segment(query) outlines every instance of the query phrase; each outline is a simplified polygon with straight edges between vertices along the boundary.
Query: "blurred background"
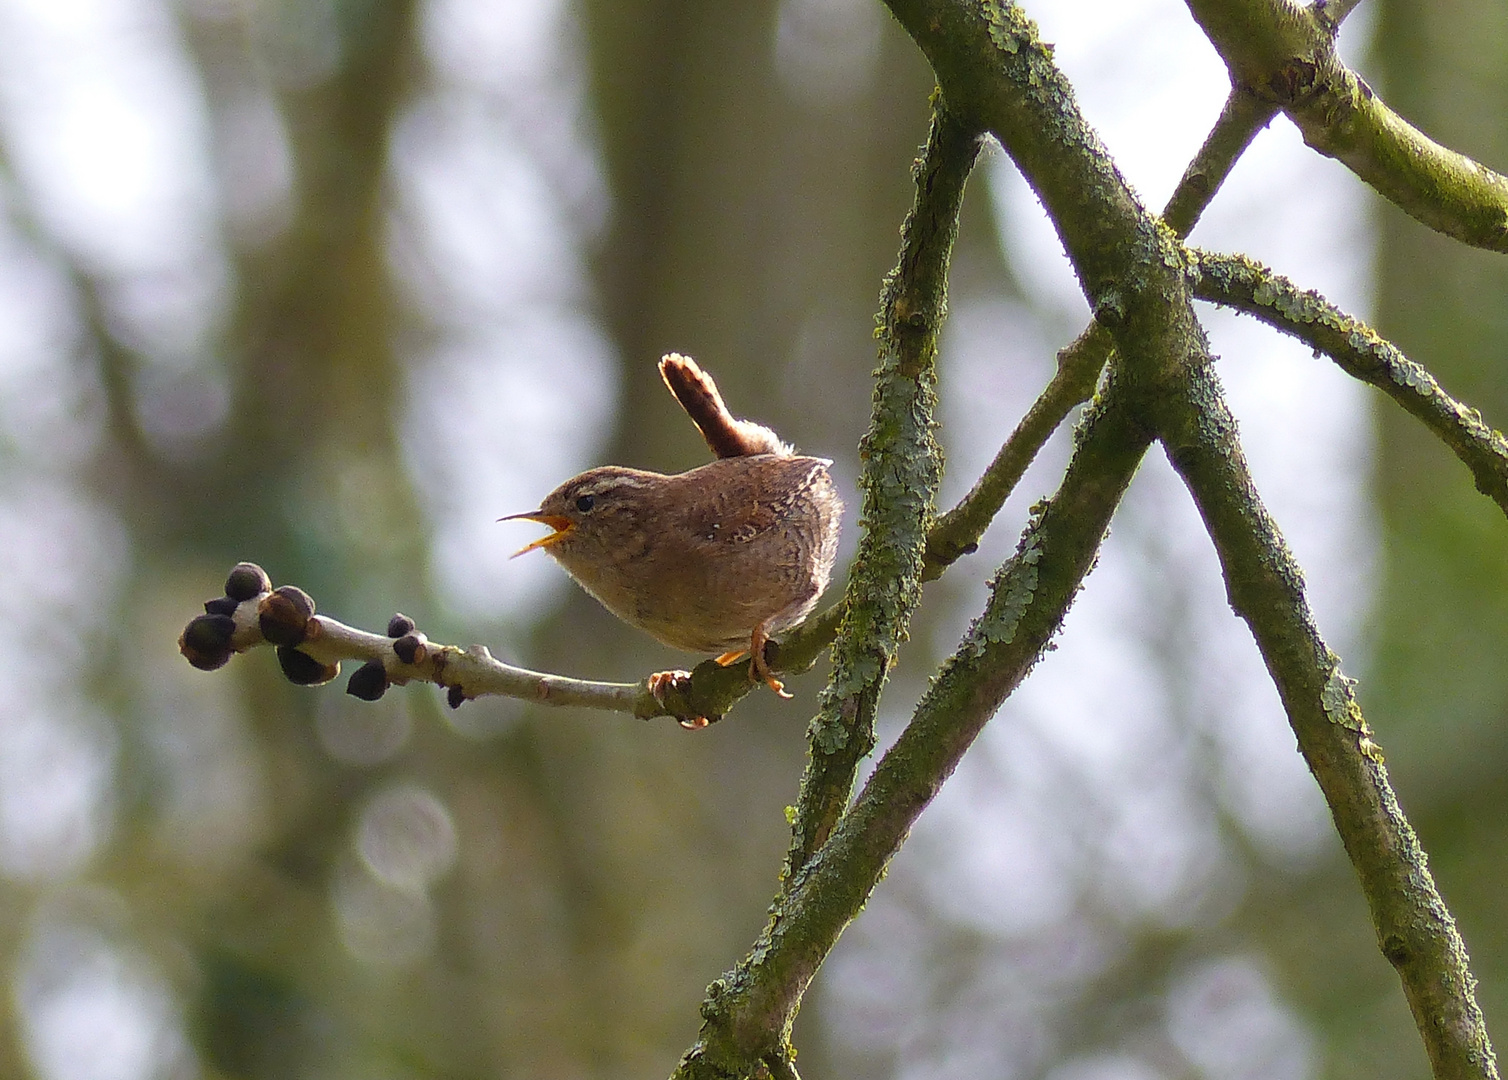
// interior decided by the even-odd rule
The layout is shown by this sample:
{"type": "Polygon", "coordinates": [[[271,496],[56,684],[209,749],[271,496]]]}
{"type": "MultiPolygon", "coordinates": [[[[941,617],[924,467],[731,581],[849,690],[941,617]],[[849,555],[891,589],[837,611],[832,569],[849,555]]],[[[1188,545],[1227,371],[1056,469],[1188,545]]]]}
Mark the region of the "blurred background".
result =
{"type": "MultiPolygon", "coordinates": [[[[174,638],[241,558],[311,591],[324,612],[371,629],[402,609],[433,636],[574,676],[627,680],[685,661],[606,616],[544,556],[507,561],[538,529],[499,523],[581,468],[605,462],[680,471],[707,455],[653,372],[662,351],[690,352],[714,371],[731,405],[835,463],[852,505],[879,283],[893,262],[932,82],[919,53],[874,0],[0,0],[0,970],[0,1075],[51,1080],[663,1077],[695,1035],[703,987],[745,952],[773,894],[821,671],[794,681],[792,703],[757,694],[709,731],[483,700],[451,713],[431,686],[393,690],[377,705],[286,684],[264,650],[207,675],[182,662],[174,638]]],[[[807,1077],[1274,1078],[1422,1076],[1428,1069],[1395,977],[1377,951],[1362,899],[1185,494],[1157,452],[1145,465],[1057,648],[992,723],[808,995],[796,1036],[807,1077]]],[[[1347,664],[1472,954],[1489,1023],[1508,1031],[1508,664],[1508,526],[1455,460],[1396,410],[1267,329],[1204,310],[1258,481],[1305,568],[1322,627],[1347,664]]],[[[1280,120],[1258,138],[1193,239],[1253,254],[1377,325],[1495,423],[1508,423],[1508,263],[1438,238],[1375,199],[1280,120]]],[[[942,366],[945,501],[961,496],[1050,374],[1053,352],[1082,330],[1087,313],[1041,209],[998,149],[974,175],[957,255],[942,366]]],[[[1066,0],[1029,6],[1121,166],[1149,204],[1161,206],[1222,105],[1225,72],[1178,0],[1066,0]]],[[[1367,0],[1348,25],[1341,50],[1430,134],[1501,169],[1508,165],[1508,13],[1490,2],[1367,0]]],[[[1032,501],[1053,489],[1068,452],[1056,438],[976,554],[930,588],[884,706],[884,734],[894,736],[936,662],[953,648],[1032,501]]]]}

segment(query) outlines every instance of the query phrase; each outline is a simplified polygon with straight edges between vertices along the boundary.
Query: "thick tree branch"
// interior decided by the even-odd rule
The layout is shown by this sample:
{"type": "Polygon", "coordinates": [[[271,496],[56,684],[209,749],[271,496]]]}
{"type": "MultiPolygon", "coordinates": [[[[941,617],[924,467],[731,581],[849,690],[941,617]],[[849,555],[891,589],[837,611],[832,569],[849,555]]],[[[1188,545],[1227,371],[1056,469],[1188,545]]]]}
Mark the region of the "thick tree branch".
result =
{"type": "MultiPolygon", "coordinates": [[[[1343,163],[1365,182],[1420,222],[1472,246],[1508,253],[1508,177],[1433,141],[1390,109],[1361,78],[1343,64],[1335,52],[1336,9],[1305,9],[1282,0],[1186,0],[1191,11],[1225,61],[1235,87],[1245,87],[1284,110],[1312,148],[1343,163]]],[[[1344,15],[1350,6],[1342,4],[1337,14],[1344,15]]]]}
{"type": "Polygon", "coordinates": [[[1278,689],[1301,749],[1326,798],[1369,905],[1382,951],[1398,971],[1437,1080],[1490,1080],[1498,1074],[1463,943],[1427,869],[1425,856],[1393,793],[1380,751],[1355,699],[1352,686],[1316,629],[1304,595],[1302,574],[1251,483],[1232,419],[1211,371],[1194,370],[1183,395],[1172,404],[1163,437],[1169,456],[1191,491],[1219,553],[1232,606],[1250,627],[1278,689]]]}
{"type": "Polygon", "coordinates": [[[1350,375],[1380,389],[1439,437],[1472,472],[1477,487],[1508,513],[1508,439],[1484,422],[1479,412],[1460,403],[1442,389],[1428,370],[1408,357],[1364,323],[1339,310],[1317,292],[1301,290],[1292,281],[1247,258],[1195,252],[1195,264],[1199,272],[1195,292],[1200,298],[1241,310],[1302,341],[1330,357],[1350,375]]]}
{"type": "Polygon", "coordinates": [[[997,1],[891,0],[892,9],[931,60],[949,109],[996,132],[1050,211],[1100,323],[1114,336],[1117,354],[1098,408],[1090,410],[1060,494],[1029,527],[1016,555],[995,581],[987,611],[939,676],[907,728],[823,846],[796,871],[773,910],[770,924],[742,966],[710,987],[701,1038],[681,1062],[680,1078],[747,1076],[753,1062],[783,1044],[802,994],[843,927],[861,908],[899,843],[985,721],[1033,663],[1083,578],[1103,530],[1155,429],[1188,478],[1229,568],[1249,565],[1260,580],[1251,596],[1232,578],[1232,597],[1257,632],[1308,753],[1337,755],[1339,768],[1311,757],[1376,912],[1394,912],[1387,890],[1401,876],[1414,878],[1414,910],[1431,924],[1399,934],[1381,917],[1383,950],[1398,964],[1440,1075],[1496,1076],[1458,939],[1423,870],[1422,857],[1373,757],[1380,756],[1355,707],[1348,684],[1314,632],[1302,607],[1301,578],[1250,488],[1229,416],[1191,307],[1189,255],[1142,210],[1075,109],[1067,86],[1019,10],[997,1]],[[1298,639],[1315,655],[1297,677],[1273,658],[1298,639]],[[1369,857],[1373,851],[1397,856],[1389,866],[1369,857]],[[1315,716],[1347,735],[1316,728],[1315,716]],[[1377,813],[1352,815],[1370,799],[1377,813]]]}

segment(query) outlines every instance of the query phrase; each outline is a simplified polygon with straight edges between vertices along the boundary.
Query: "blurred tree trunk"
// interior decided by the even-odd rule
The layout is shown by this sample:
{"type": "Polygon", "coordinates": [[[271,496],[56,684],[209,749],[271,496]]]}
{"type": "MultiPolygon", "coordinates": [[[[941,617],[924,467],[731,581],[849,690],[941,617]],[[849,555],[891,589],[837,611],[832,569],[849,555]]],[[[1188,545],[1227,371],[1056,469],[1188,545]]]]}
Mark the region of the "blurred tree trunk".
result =
{"type": "MultiPolygon", "coordinates": [[[[137,534],[143,578],[181,573],[187,550],[190,568],[226,567],[254,552],[279,581],[298,581],[331,610],[399,595],[422,610],[422,531],[392,422],[403,383],[394,334],[398,294],[386,255],[388,139],[416,68],[416,2],[395,0],[343,7],[334,27],[337,58],[332,69],[300,82],[274,83],[292,160],[294,205],[287,226],[258,244],[232,250],[235,300],[223,346],[231,383],[231,420],[214,445],[217,452],[182,464],[139,458],[131,485],[104,485],[137,534]]],[[[314,731],[321,700],[290,686],[268,665],[248,665],[240,680],[272,816],[259,857],[211,890],[176,893],[188,909],[180,918],[199,950],[194,1025],[204,1061],[229,1076],[271,1080],[315,1071],[359,1050],[369,1037],[343,1010],[350,1002],[324,996],[316,988],[352,961],[341,949],[327,896],[353,805],[378,777],[354,773],[325,754],[314,731]]],[[[223,136],[246,89],[266,80],[252,42],[259,13],[230,18],[188,12],[183,23],[215,129],[223,136]]],[[[121,460],[120,446],[107,446],[102,458],[109,467],[121,460]]]]}
{"type": "MultiPolygon", "coordinates": [[[[844,107],[825,111],[782,87],[775,65],[776,4],[708,5],[686,0],[590,1],[583,6],[591,91],[611,198],[609,228],[594,269],[602,311],[622,362],[620,410],[607,461],[673,472],[707,461],[707,448],[661,385],[654,363],[667,350],[690,353],[711,370],[735,413],[757,416],[808,451],[835,457],[840,476],[854,476],[853,448],[866,420],[873,320],[879,284],[895,253],[895,224],[911,199],[906,163],[925,134],[930,74],[908,40],[884,20],[875,68],[844,107]]],[[[782,808],[794,800],[819,676],[796,680],[791,703],[761,694],[747,700],[731,722],[698,734],[543,712],[514,740],[517,753],[534,760],[534,798],[561,849],[555,887],[566,916],[570,999],[554,1002],[556,1051],[579,1046],[576,1068],[603,1077],[665,1075],[696,1032],[697,1016],[686,1008],[758,931],[788,831],[782,808]]],[[[549,669],[601,678],[639,679],[648,671],[700,661],[664,649],[610,617],[574,588],[560,613],[541,630],[530,661],[549,669]]],[[[803,1063],[820,1069],[817,1040],[808,1035],[803,1063]]]]}

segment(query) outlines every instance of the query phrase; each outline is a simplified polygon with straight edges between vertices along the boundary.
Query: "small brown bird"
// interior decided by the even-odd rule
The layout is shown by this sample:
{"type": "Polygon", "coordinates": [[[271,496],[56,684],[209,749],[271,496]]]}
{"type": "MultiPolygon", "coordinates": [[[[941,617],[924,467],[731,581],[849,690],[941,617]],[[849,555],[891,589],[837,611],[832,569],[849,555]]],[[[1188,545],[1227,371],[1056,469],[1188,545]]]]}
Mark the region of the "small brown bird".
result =
{"type": "MultiPolygon", "coordinates": [[[[752,674],[783,696],[789,696],[767,666],[763,649],[770,636],[796,625],[809,614],[828,583],[838,544],[842,506],[825,459],[798,455],[767,427],[731,416],[712,379],[691,358],[668,353],[658,367],[667,386],[701,432],[718,460],[672,476],[616,466],[597,467],[570,479],[548,495],[538,509],[499,520],[528,519],[555,530],[515,554],[543,548],[612,613],[668,645],[693,652],[720,653],[719,663],[729,664],[750,653],[752,674]]],[[[665,672],[651,678],[655,692],[682,673],[665,672]]]]}

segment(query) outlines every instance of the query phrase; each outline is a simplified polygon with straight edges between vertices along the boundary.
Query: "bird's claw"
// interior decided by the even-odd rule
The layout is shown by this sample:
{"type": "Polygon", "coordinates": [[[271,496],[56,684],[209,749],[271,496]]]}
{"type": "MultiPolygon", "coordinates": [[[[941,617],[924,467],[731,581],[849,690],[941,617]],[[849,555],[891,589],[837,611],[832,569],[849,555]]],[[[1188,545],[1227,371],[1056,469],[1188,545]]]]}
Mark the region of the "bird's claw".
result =
{"type": "MultiPolygon", "coordinates": [[[[661,706],[667,706],[666,696],[672,691],[684,694],[691,686],[691,673],[684,670],[670,670],[653,673],[649,676],[647,682],[650,693],[661,706]]],[[[676,716],[679,725],[689,730],[697,730],[707,727],[710,723],[709,718],[702,716],[676,716]]]]}
{"type": "Polygon", "coordinates": [[[782,699],[792,699],[794,695],[785,690],[783,682],[778,679],[766,669],[761,674],[760,669],[762,665],[756,662],[751,662],[751,678],[755,681],[761,681],[782,699]]]}
{"type": "Polygon", "coordinates": [[[727,652],[717,657],[716,662],[722,666],[728,666],[747,655],[751,656],[750,671],[750,680],[756,682],[762,682],[780,697],[784,699],[791,699],[793,695],[785,691],[783,683],[774,676],[764,658],[764,647],[768,640],[762,625],[753,632],[750,649],[739,649],[727,652]]]}
{"type": "Polygon", "coordinates": [[[750,676],[753,681],[762,682],[782,699],[790,699],[794,696],[786,691],[782,682],[776,678],[766,662],[764,652],[766,639],[762,632],[756,632],[751,653],[750,676]]]}

